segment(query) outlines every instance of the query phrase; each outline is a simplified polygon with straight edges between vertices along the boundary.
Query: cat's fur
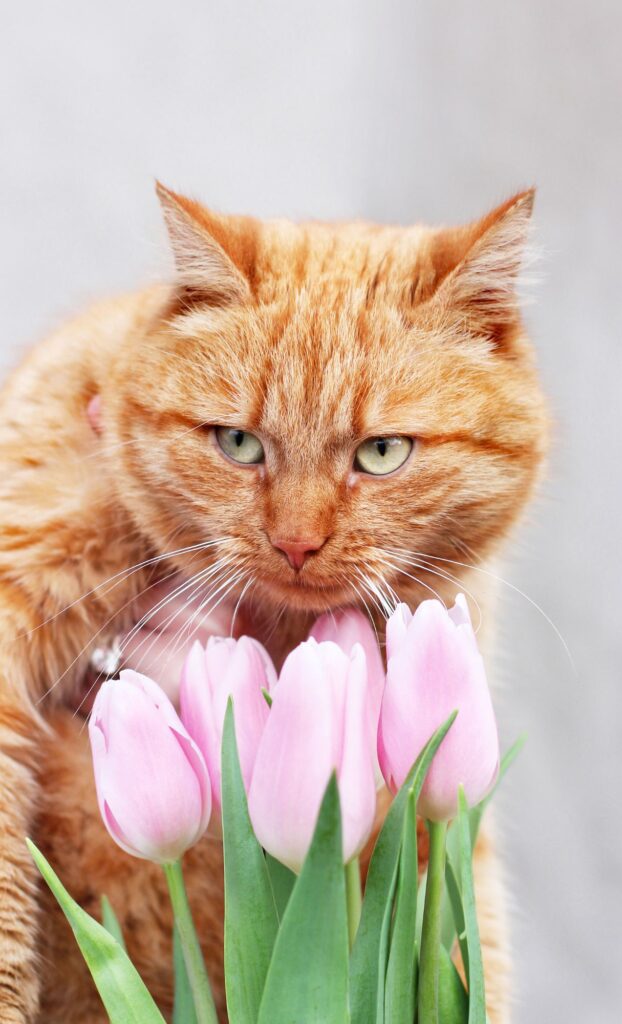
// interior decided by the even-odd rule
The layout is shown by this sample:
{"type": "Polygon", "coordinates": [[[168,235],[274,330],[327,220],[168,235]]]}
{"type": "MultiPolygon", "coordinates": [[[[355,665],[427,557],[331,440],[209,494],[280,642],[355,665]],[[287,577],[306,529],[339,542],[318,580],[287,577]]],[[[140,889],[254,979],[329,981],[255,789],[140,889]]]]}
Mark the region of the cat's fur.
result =
{"type": "MultiPolygon", "coordinates": [[[[250,619],[278,662],[320,609],[365,599],[371,608],[390,596],[386,584],[413,605],[434,591],[452,599],[457,587],[444,576],[446,569],[482,596],[468,567],[494,554],[526,502],[541,464],[546,430],[542,399],[517,305],[516,287],[534,195],[524,192],[466,228],[438,229],[267,222],[211,214],[198,204],[159,188],[177,265],[177,281],[92,308],[36,348],[5,386],[0,406],[0,1016],[1,1024],[89,1024],[106,1020],[66,923],[39,884],[22,839],[33,834],[75,897],[96,914],[99,894],[107,892],[122,919],[133,958],[163,1007],[170,1006],[170,922],[160,871],[115,849],[98,818],[83,720],[67,710],[84,677],[95,637],[117,633],[133,621],[133,600],[170,563],[187,575],[223,557],[235,599],[252,576],[250,619]],[[412,459],[392,477],[370,478],[352,472],[353,449],[365,436],[403,434],[418,438],[412,459]],[[256,431],[266,447],[266,465],[246,469],[226,461],[204,424],[223,424],[256,431]],[[268,539],[277,536],[329,538],[297,575],[268,539]],[[215,548],[187,553],[132,573],[123,571],[159,553],[200,543],[218,537],[215,548]],[[94,431],[85,411],[94,395],[101,395],[101,422],[94,431]],[[406,551],[434,558],[415,566],[401,559],[406,551]]],[[[491,1024],[507,1021],[508,991],[502,896],[490,838],[484,833],[476,859],[491,1024]]],[[[208,836],[188,855],[189,886],[221,1003],[221,845],[208,836]]]]}

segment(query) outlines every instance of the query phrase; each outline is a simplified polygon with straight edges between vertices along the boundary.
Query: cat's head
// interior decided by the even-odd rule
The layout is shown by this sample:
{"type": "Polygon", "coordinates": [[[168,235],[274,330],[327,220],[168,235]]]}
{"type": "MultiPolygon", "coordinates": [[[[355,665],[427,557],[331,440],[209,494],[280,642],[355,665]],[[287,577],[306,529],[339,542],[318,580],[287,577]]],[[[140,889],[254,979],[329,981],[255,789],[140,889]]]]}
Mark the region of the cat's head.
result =
{"type": "Polygon", "coordinates": [[[532,192],[521,193],[479,221],[454,229],[384,227],[360,223],[341,224],[270,222],[212,214],[197,203],[159,187],[178,275],[153,322],[123,351],[103,399],[115,448],[121,496],[154,546],[162,551],[217,541],[214,547],[187,555],[186,564],[222,567],[212,578],[240,592],[246,584],[269,602],[316,610],[361,599],[382,604],[392,590],[413,602],[439,587],[438,571],[485,556],[508,531],[531,491],[543,453],[545,432],[543,405],[517,304],[516,281],[522,263],[533,199],[532,192]]]}

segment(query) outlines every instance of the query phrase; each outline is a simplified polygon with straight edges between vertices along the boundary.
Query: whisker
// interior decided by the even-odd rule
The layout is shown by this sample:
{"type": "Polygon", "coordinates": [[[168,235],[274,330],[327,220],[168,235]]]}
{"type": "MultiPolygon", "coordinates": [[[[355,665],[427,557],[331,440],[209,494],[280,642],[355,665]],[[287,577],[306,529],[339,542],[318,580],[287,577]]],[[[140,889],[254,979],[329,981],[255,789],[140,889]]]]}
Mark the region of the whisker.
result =
{"type": "Polygon", "coordinates": [[[84,600],[93,595],[108,584],[117,581],[103,596],[107,595],[128,577],[136,572],[170,558],[183,554],[207,550],[211,547],[221,543],[228,538],[223,537],[168,551],[142,561],[120,571],[95,586],[58,611],[54,613],[36,626],[16,636],[15,641],[30,636],[70,610],[84,600]]]}
{"type": "MultiPolygon", "coordinates": [[[[148,625],[153,617],[178,598],[190,591],[194,593],[199,589],[204,580],[219,571],[222,566],[226,562],[226,558],[221,558],[215,563],[206,567],[194,574],[188,579],[183,579],[173,590],[166,594],[151,608],[142,615],[123,640],[123,647],[127,646],[133,639],[136,633],[148,625]]],[[[178,614],[180,610],[169,613],[162,623],[162,629],[178,614]]]]}
{"type": "Polygon", "coordinates": [[[185,611],[197,595],[214,575],[218,576],[219,572],[226,569],[229,559],[221,558],[215,563],[194,574],[189,580],[183,582],[169,594],[164,596],[158,604],[146,612],[122,641],[121,648],[121,654],[123,654],[137,633],[145,627],[154,616],[172,602],[177,600],[183,594],[187,594],[180,608],[175,609],[166,616],[161,624],[160,630],[152,637],[146,636],[137,646],[134,652],[135,655],[145,643],[150,642],[148,649],[140,657],[147,655],[156,641],[158,633],[166,631],[166,627],[185,611]]]}
{"type": "Polygon", "coordinates": [[[230,630],[230,636],[233,637],[235,622],[239,609],[245,595],[255,581],[255,578],[251,576],[243,588],[239,596],[235,606],[232,618],[230,630]]]}
{"type": "Polygon", "coordinates": [[[377,569],[373,569],[388,593],[393,603],[393,612],[399,604],[401,600],[391,585],[382,573],[377,569]]]}
{"type": "MultiPolygon", "coordinates": [[[[418,577],[396,567],[391,565],[388,561],[387,564],[396,571],[400,571],[403,574],[428,591],[433,595],[435,599],[439,600],[443,605],[446,608],[445,602],[441,595],[432,587],[418,577]]],[[[414,566],[412,562],[410,566],[414,566]]]]}
{"type": "Polygon", "coordinates": [[[356,566],[356,570],[365,593],[367,593],[370,598],[377,608],[381,616],[385,619],[387,618],[383,605],[379,598],[361,571],[356,566]]]}
{"type": "MultiPolygon", "coordinates": [[[[183,581],[151,609],[143,615],[139,621],[122,640],[118,652],[122,656],[128,645],[139,629],[149,621],[157,611],[164,607],[178,596],[189,586],[196,582],[196,576],[209,572],[211,566],[196,575],[189,581],[183,581]]],[[[101,671],[95,678],[74,711],[74,717],[77,715],[93,690],[106,675],[101,671]]],[[[53,686],[57,686],[81,655],[85,652],[92,641],[92,638],[61,676],[57,679],[53,686]]]]}
{"type": "Polygon", "coordinates": [[[398,549],[393,554],[413,555],[422,559],[437,561],[461,567],[478,572],[504,585],[524,599],[539,613],[555,633],[563,648],[574,671],[576,672],[576,668],[572,654],[566,641],[556,624],[536,601],[514,584],[491,571],[479,566],[435,555],[431,555],[416,551],[412,552],[398,549]]]}
{"type": "Polygon", "coordinates": [[[154,580],[135,594],[110,616],[106,620],[89,639],[70,663],[64,671],[45,691],[35,704],[39,705],[46,698],[65,677],[78,660],[82,657],[97,638],[120,614],[146,593],[158,585],[177,575],[177,570],[175,569],[158,580],[154,580]]]}
{"type": "Polygon", "coordinates": [[[378,583],[363,573],[362,576],[367,585],[368,593],[371,589],[376,594],[380,602],[382,613],[386,619],[390,617],[394,610],[392,603],[384,592],[382,585],[386,586],[386,582],[383,577],[379,574],[377,570],[373,570],[379,578],[378,583]]]}
{"type": "MultiPolygon", "coordinates": [[[[143,438],[134,438],[105,446],[100,446],[94,451],[90,452],[86,455],[75,460],[79,462],[85,461],[110,454],[124,447],[128,447],[139,444],[143,442],[143,438]]],[[[204,428],[209,425],[209,421],[202,423],[196,424],[174,435],[171,439],[173,441],[179,440],[187,435],[204,428]]],[[[151,439],[149,444],[154,444],[151,439]]]]}
{"type": "MultiPolygon", "coordinates": [[[[450,583],[459,590],[465,593],[472,601],[477,611],[478,619],[474,632],[478,633],[481,627],[483,619],[483,615],[481,607],[477,599],[473,593],[465,584],[465,583],[452,574],[431,567],[421,562],[411,559],[405,560],[403,556],[393,555],[399,561],[404,561],[409,565],[415,568],[420,568],[426,573],[432,574],[450,583]]],[[[415,577],[412,576],[399,566],[395,566],[390,561],[385,562],[395,571],[414,579],[415,577]]],[[[417,578],[415,581],[420,584],[423,582],[417,578]]]]}
{"type": "Polygon", "coordinates": [[[244,577],[248,572],[245,570],[241,570],[224,580],[216,590],[210,593],[209,597],[203,604],[203,606],[207,605],[206,610],[191,629],[187,636],[179,636],[187,631],[187,624],[176,634],[174,648],[170,653],[165,662],[165,666],[169,664],[172,657],[176,655],[182,643],[191,643],[193,638],[202,627],[206,619],[216,611],[216,610],[234,588],[244,577]],[[214,604],[208,605],[209,599],[210,600],[222,591],[221,595],[214,604]]]}
{"type": "Polygon", "coordinates": [[[265,644],[268,644],[272,638],[278,627],[287,607],[287,603],[284,599],[278,604],[271,630],[269,632],[265,637],[265,644]]]}
{"type": "Polygon", "coordinates": [[[216,579],[211,581],[208,592],[199,599],[199,604],[189,620],[182,623],[171,642],[176,644],[171,654],[176,654],[182,643],[186,642],[186,637],[194,636],[202,626],[206,618],[214,612],[214,607],[207,607],[210,601],[232,581],[236,582],[244,573],[240,571],[239,566],[230,573],[230,568],[233,563],[231,559],[223,568],[221,572],[217,575],[216,579]]]}
{"type": "Polygon", "coordinates": [[[360,591],[354,582],[350,581],[350,585],[354,590],[364,607],[370,621],[375,634],[378,645],[382,647],[375,621],[370,609],[364,596],[360,591]]]}

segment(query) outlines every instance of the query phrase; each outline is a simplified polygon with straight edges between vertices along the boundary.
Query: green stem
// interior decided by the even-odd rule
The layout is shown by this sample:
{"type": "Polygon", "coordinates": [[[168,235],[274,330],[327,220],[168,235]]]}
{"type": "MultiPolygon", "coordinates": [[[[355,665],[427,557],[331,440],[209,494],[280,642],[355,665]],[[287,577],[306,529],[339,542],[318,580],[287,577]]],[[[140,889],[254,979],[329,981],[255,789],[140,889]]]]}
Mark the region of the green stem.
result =
{"type": "Polygon", "coordinates": [[[360,920],[361,914],[362,899],[360,869],[358,857],[354,857],[345,867],[346,898],[347,908],[348,932],[350,949],[352,948],[360,920]]]}
{"type": "Polygon", "coordinates": [[[198,1024],[219,1024],[208,977],[193,921],[182,873],[181,860],[163,866],[167,882],[176,925],[178,931],[189,980],[194,1000],[198,1024]]]}
{"type": "Polygon", "coordinates": [[[427,821],[430,843],[421,942],[418,990],[418,1024],[439,1024],[439,968],[442,918],[441,914],[445,867],[445,847],[447,823],[427,821]]]}

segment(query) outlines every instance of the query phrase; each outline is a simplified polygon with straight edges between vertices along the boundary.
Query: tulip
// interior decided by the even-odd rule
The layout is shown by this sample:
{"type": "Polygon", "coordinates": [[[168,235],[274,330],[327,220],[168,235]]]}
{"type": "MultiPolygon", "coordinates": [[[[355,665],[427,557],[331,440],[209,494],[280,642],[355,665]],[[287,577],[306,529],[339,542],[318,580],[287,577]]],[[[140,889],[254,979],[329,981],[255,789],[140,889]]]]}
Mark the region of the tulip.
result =
{"type": "Polygon", "coordinates": [[[214,806],[221,807],[221,746],[225,713],[229,697],[233,700],[236,737],[242,775],[246,788],[249,786],[258,746],[269,714],[269,708],[263,692],[273,690],[276,682],[276,673],[267,651],[255,640],[245,636],[239,639],[210,637],[205,648],[197,642],[193,645],[182,670],[180,697],[182,721],[204,756],[211,782],[214,806]]]}
{"type": "Polygon", "coordinates": [[[374,738],[369,727],[367,671],[364,650],[356,643],[349,657],[333,642],[318,643],[311,638],[297,647],[285,660],[274,695],[273,703],[259,746],[249,792],[249,811],[255,834],[266,850],[294,871],[300,870],[312,838],[322,799],[332,773],[336,772],[340,796],[344,863],[350,861],[362,849],[372,829],[376,803],[374,772],[374,738]]]}
{"type": "Polygon", "coordinates": [[[123,670],[118,680],[108,680],[102,686],[95,700],[89,726],[98,801],[104,824],[117,844],[132,855],[164,864],[172,864],[202,836],[208,825],[211,809],[210,781],[203,757],[181,722],[171,702],[155,682],[131,670],[123,670]]]}
{"type": "Polygon", "coordinates": [[[325,613],[317,619],[308,636],[318,642],[333,641],[349,656],[358,642],[362,647],[366,657],[368,680],[368,702],[371,728],[375,736],[385,682],[385,674],[377,636],[368,618],[358,608],[349,608],[325,613]]]}
{"type": "Polygon", "coordinates": [[[422,601],[413,615],[405,605],[399,605],[387,624],[387,680],[382,703],[378,736],[379,761],[388,786],[394,793],[404,781],[414,761],[430,737],[455,708],[458,716],[434,758],[421,793],[418,808],[422,816],[433,821],[446,821],[456,816],[458,787],[462,783],[469,805],[475,805],[489,792],[497,777],[499,765],[499,744],[496,722],[482,658],[479,652],[464,595],[459,595],[453,608],[448,611],[438,600],[422,601]]]}

